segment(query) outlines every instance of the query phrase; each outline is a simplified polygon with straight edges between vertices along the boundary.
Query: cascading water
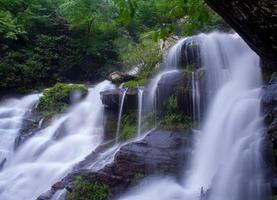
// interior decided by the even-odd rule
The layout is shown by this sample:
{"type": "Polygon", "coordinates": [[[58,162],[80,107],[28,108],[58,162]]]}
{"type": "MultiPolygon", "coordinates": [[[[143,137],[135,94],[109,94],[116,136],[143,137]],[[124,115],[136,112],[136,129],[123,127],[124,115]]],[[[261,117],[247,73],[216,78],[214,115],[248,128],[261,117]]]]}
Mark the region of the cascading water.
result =
{"type": "Polygon", "coordinates": [[[128,89],[126,88],[122,88],[121,91],[122,91],[120,99],[120,102],[118,116],[117,128],[116,133],[116,139],[118,142],[119,137],[120,129],[122,118],[123,110],[125,99],[125,97],[127,93],[128,89]]]}
{"type": "Polygon", "coordinates": [[[263,143],[264,136],[262,131],[263,127],[262,117],[260,112],[261,74],[259,66],[259,58],[245,43],[237,34],[226,34],[214,32],[210,34],[201,34],[192,38],[195,44],[199,45],[201,58],[201,65],[205,68],[209,101],[208,110],[201,129],[195,137],[196,144],[189,170],[186,171],[182,181],[178,183],[171,179],[160,179],[148,182],[120,199],[123,200],[151,200],[155,199],[164,200],[198,200],[202,199],[209,200],[267,200],[268,185],[265,178],[265,170],[261,153],[261,147],[263,143]]]}
{"type": "Polygon", "coordinates": [[[8,159],[9,155],[13,152],[14,148],[14,144],[15,140],[19,133],[22,126],[24,120],[32,110],[32,109],[38,100],[40,95],[36,94],[32,94],[34,95],[29,95],[20,99],[7,99],[0,103],[0,167],[2,162],[3,163],[5,159],[8,159]]]}
{"type": "Polygon", "coordinates": [[[153,127],[156,127],[157,119],[156,120],[157,111],[157,107],[156,109],[157,104],[157,100],[158,86],[163,77],[169,76],[172,75],[177,75],[181,72],[177,69],[180,67],[181,59],[180,61],[182,45],[185,40],[186,39],[183,39],[179,41],[178,40],[177,44],[172,47],[169,51],[164,61],[165,68],[160,72],[153,78],[148,86],[148,94],[146,98],[146,101],[148,109],[147,111],[149,112],[153,111],[155,116],[154,123],[153,127]]]}
{"type": "Polygon", "coordinates": [[[137,136],[139,137],[141,134],[141,129],[142,113],[143,98],[144,88],[142,87],[138,87],[138,118],[137,116],[138,120],[137,131],[137,136]]]}
{"type": "Polygon", "coordinates": [[[31,200],[35,199],[41,194],[49,189],[55,182],[59,180],[71,170],[74,165],[82,160],[98,146],[103,140],[103,121],[102,123],[103,106],[100,97],[100,91],[114,88],[110,82],[104,81],[93,88],[89,90],[88,96],[81,102],[72,106],[67,112],[55,120],[47,127],[37,133],[20,147],[15,154],[6,164],[0,174],[0,199],[7,200],[31,200]]]}

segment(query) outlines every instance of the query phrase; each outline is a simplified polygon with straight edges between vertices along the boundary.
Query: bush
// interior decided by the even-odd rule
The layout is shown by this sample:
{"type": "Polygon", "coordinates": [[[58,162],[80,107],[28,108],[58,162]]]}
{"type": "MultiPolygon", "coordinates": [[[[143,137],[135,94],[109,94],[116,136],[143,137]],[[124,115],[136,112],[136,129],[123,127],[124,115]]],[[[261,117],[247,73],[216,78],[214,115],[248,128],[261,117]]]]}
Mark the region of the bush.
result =
{"type": "Polygon", "coordinates": [[[70,192],[68,196],[68,200],[106,200],[109,196],[109,189],[107,185],[99,183],[95,181],[91,182],[80,177],[77,177],[74,188],[73,188],[72,192],[70,192]]]}
{"type": "Polygon", "coordinates": [[[183,114],[182,111],[179,110],[177,104],[177,100],[176,96],[171,96],[167,102],[165,104],[165,109],[164,113],[161,114],[161,124],[162,128],[172,130],[187,130],[193,127],[194,124],[191,118],[183,114]]]}
{"type": "Polygon", "coordinates": [[[78,91],[81,95],[81,97],[83,97],[87,94],[88,90],[88,89],[85,85],[79,84],[73,84],[57,83],[54,87],[50,88],[44,90],[43,95],[40,99],[38,105],[37,109],[43,116],[44,117],[48,119],[54,116],[54,115],[65,111],[65,109],[69,106],[71,98],[73,93],[78,91]]]}

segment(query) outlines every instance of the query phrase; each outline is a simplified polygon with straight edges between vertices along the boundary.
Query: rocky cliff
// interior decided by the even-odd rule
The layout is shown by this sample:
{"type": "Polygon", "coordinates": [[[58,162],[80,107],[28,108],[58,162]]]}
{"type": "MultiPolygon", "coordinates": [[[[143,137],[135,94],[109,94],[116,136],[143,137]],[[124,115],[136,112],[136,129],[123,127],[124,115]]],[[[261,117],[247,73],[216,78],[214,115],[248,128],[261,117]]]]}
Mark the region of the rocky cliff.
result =
{"type": "Polygon", "coordinates": [[[274,71],[276,72],[277,64],[277,9],[277,0],[261,0],[257,1],[247,0],[205,0],[208,5],[215,10],[218,14],[222,16],[226,22],[234,28],[249,45],[261,57],[266,66],[267,70],[274,71]]]}

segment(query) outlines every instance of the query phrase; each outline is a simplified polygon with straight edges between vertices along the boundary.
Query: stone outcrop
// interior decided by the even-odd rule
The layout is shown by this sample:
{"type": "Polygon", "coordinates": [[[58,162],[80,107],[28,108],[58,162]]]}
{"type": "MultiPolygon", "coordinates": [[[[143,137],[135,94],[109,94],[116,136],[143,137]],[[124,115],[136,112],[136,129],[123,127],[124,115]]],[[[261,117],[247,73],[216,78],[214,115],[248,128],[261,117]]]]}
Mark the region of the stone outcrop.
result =
{"type": "Polygon", "coordinates": [[[15,141],[15,149],[16,149],[41,129],[43,121],[42,122],[42,117],[39,113],[34,110],[33,110],[30,116],[23,121],[23,124],[19,134],[15,141]]]}
{"type": "MultiPolygon", "coordinates": [[[[125,89],[117,88],[118,89],[107,90],[100,93],[103,104],[107,107],[112,110],[116,110],[118,111],[120,104],[121,98],[125,89]]],[[[124,102],[124,108],[127,110],[133,110],[137,108],[137,104],[138,104],[137,100],[139,99],[137,97],[138,93],[138,89],[136,88],[128,88],[128,90],[126,93],[126,94],[124,102]]]]}
{"type": "MultiPolygon", "coordinates": [[[[118,116],[120,105],[121,100],[125,87],[124,89],[116,88],[118,89],[107,90],[100,93],[102,101],[105,106],[105,117],[104,122],[105,120],[105,124],[104,126],[106,139],[113,139],[115,136],[116,131],[117,127],[118,116]]],[[[138,88],[129,88],[126,94],[124,101],[123,111],[123,115],[127,113],[132,111],[133,113],[138,107],[138,88]]]]}
{"type": "Polygon", "coordinates": [[[134,80],[135,78],[135,76],[128,73],[116,71],[114,72],[112,72],[109,76],[109,80],[113,82],[114,83],[118,84],[124,82],[126,82],[130,80],[134,80]]]}
{"type": "Polygon", "coordinates": [[[172,175],[176,176],[185,165],[186,159],[191,152],[191,141],[188,136],[182,133],[167,131],[157,130],[148,134],[144,139],[124,145],[120,149],[116,154],[113,162],[112,163],[97,171],[93,171],[83,168],[75,169],[75,171],[53,186],[51,190],[42,195],[38,200],[45,200],[50,199],[53,194],[59,190],[66,188],[67,191],[72,191],[76,177],[82,177],[90,182],[97,182],[108,186],[111,196],[119,195],[139,182],[144,176],[151,175],[172,175]]]}
{"type": "Polygon", "coordinates": [[[277,27],[277,2],[274,0],[261,0],[257,1],[247,0],[205,0],[207,4],[226,20],[227,23],[234,28],[249,45],[252,49],[256,51],[266,63],[273,63],[274,70],[276,71],[277,65],[277,27]]]}

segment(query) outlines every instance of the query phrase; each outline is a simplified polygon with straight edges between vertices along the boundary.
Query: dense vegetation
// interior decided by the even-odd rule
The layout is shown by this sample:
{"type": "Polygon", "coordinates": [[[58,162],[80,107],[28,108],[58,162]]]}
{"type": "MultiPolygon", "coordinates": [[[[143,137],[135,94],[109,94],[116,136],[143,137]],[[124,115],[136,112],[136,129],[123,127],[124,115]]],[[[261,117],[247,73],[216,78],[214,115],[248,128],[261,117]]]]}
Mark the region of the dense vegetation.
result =
{"type": "Polygon", "coordinates": [[[148,77],[153,67],[160,55],[155,54],[158,47],[156,41],[161,38],[165,38],[172,34],[186,35],[201,31],[205,31],[221,24],[221,19],[205,5],[202,0],[176,0],[170,1],[162,0],[57,0],[0,0],[0,79],[0,90],[13,89],[23,90],[48,86],[60,82],[72,81],[76,82],[95,81],[104,77],[111,71],[136,64],[143,63],[144,69],[141,75],[143,80],[148,77]]]}

